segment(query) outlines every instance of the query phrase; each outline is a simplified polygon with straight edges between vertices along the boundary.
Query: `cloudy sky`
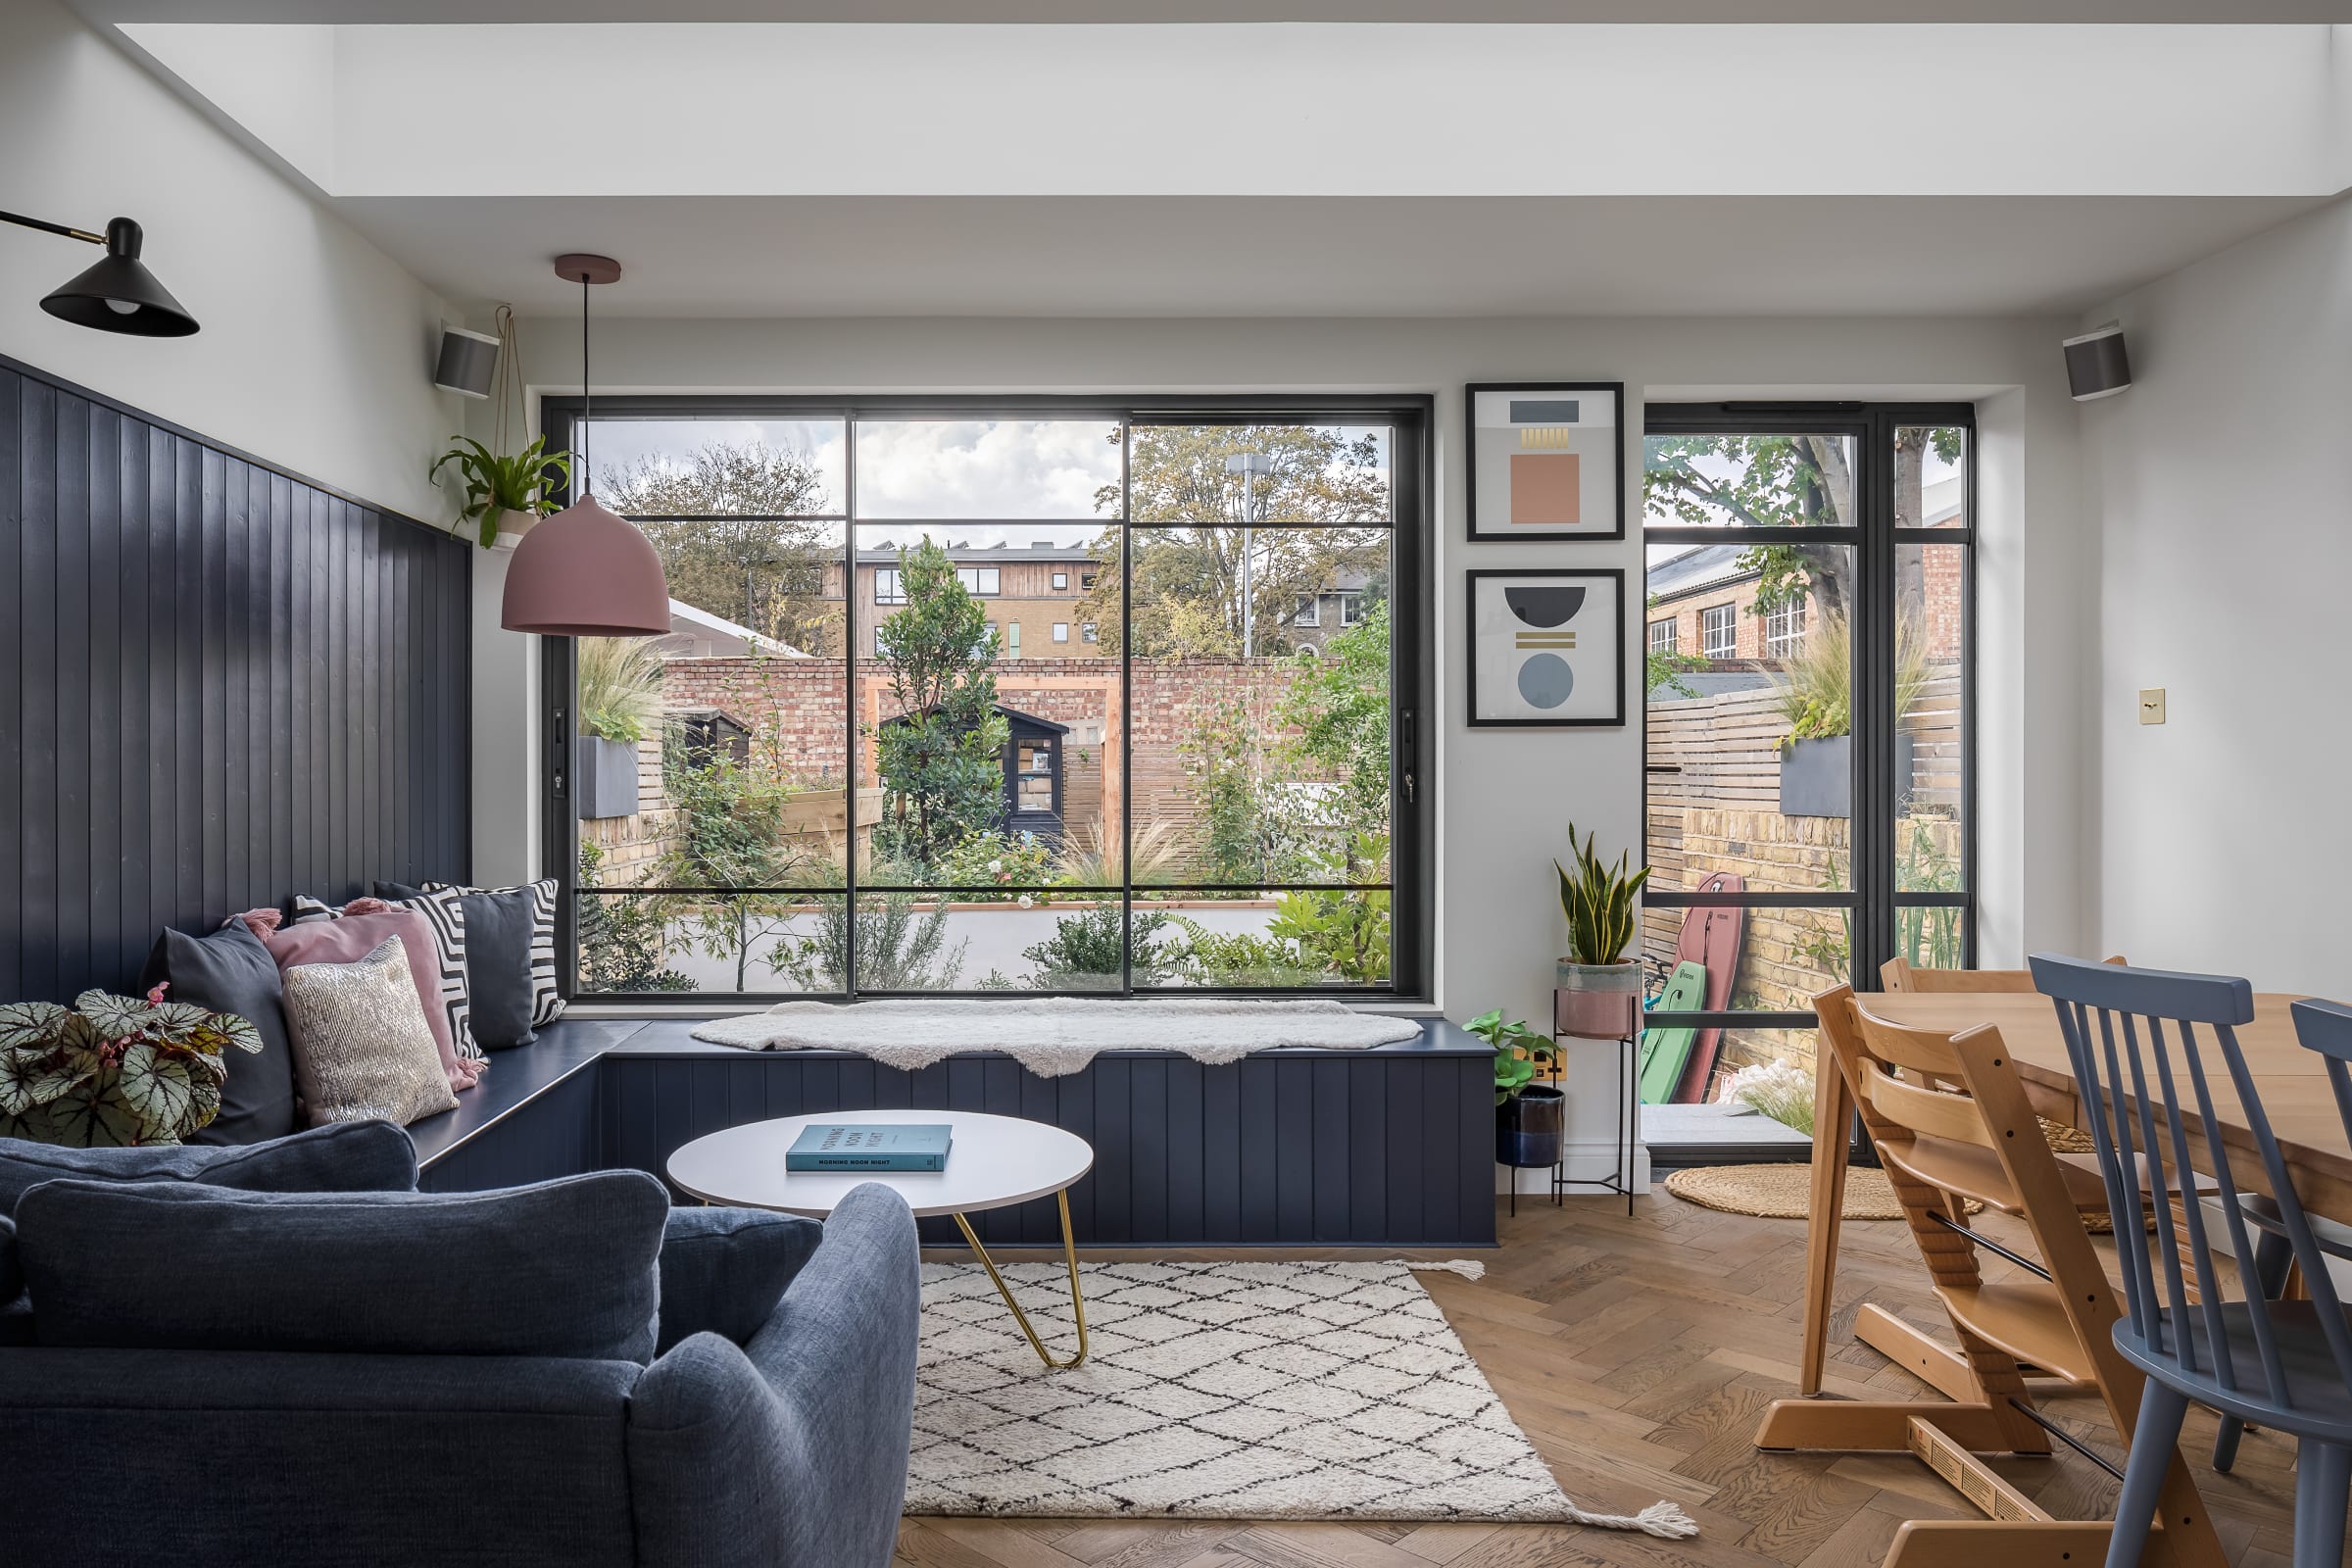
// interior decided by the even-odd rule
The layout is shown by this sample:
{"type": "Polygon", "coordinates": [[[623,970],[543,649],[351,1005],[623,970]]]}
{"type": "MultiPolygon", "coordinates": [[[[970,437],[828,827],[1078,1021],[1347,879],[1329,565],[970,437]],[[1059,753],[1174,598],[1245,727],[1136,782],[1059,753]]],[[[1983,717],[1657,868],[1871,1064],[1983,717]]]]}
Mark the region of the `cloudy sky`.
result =
{"type": "MultiPolygon", "coordinates": [[[[954,528],[954,538],[978,546],[1038,541],[1082,542],[1099,532],[1096,491],[1119,483],[1121,456],[1115,425],[1100,419],[955,421],[867,419],[858,424],[858,496],[860,518],[991,519],[994,524],[954,528]],[[1058,529],[1037,526],[1049,522],[1084,525],[1058,529]],[[1037,519],[1006,526],[1004,519],[1037,519]]],[[[842,425],[834,420],[597,419],[585,439],[590,468],[599,478],[646,460],[684,466],[697,449],[712,444],[757,445],[796,453],[813,465],[825,481],[828,511],[843,508],[846,492],[842,425]]],[[[862,529],[861,546],[904,541],[929,529],[862,529]]]]}

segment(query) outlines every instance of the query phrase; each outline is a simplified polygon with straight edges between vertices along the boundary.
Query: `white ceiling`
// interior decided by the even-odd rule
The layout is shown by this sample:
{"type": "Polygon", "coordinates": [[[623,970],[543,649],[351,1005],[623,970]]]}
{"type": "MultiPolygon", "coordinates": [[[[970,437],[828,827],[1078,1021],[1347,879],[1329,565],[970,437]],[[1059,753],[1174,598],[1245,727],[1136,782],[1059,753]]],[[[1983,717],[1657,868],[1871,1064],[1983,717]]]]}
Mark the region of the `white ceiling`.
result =
{"type": "MultiPolygon", "coordinates": [[[[669,0],[663,23],[589,28],[545,25],[549,16],[638,16],[623,0],[404,0],[401,25],[331,25],[377,13],[361,0],[87,0],[113,16],[288,18],[303,25],[126,25],[124,46],[453,302],[566,311],[577,297],[548,270],[559,251],[601,250],[628,270],[599,309],[619,316],[2000,315],[2072,313],[2333,197],[2352,176],[2352,103],[2335,84],[2352,30],[2316,26],[1753,25],[1755,15],[1811,14],[1823,0],[1748,0],[1740,26],[1659,26],[1657,17],[1709,12],[1699,0],[1643,5],[1646,25],[970,26],[1054,9],[1041,1],[956,6],[957,25],[676,25],[718,0],[669,0]],[[452,9],[539,26],[423,25],[452,9]],[[529,60],[528,87],[492,67],[529,60]]],[[[1088,15],[1205,17],[1210,6],[1134,0],[1088,15]]],[[[1881,0],[1873,15],[1987,15],[1987,6],[1881,0]]],[[[1278,0],[1255,17],[1354,14],[1336,0],[1278,0]]],[[[1446,19],[1516,15],[1496,0],[1468,0],[1446,19]]],[[[2072,10],[2141,15],[2166,6],[2079,3],[2072,10]]],[[[888,0],[859,16],[919,12],[916,0],[888,0]]],[[[1581,18],[1607,7],[1572,2],[1537,10],[1581,18]]],[[[785,0],[763,14],[813,14],[785,0]]]]}
{"type": "Polygon", "coordinates": [[[1021,316],[2036,315],[2069,313],[2208,253],[2315,204],[2296,197],[1962,197],[1177,198],[999,197],[592,198],[356,198],[337,204],[362,231],[455,301],[507,300],[527,314],[575,309],[578,290],[553,276],[547,259],[565,249],[599,249],[623,261],[624,280],[597,295],[599,314],[686,317],[1016,315],[1021,316]]]}
{"type": "Polygon", "coordinates": [[[798,22],[1132,24],[1137,23],[1875,23],[2313,24],[2352,22],[2352,0],[73,0],[85,15],[104,22],[420,24],[453,23],[798,22]]]}

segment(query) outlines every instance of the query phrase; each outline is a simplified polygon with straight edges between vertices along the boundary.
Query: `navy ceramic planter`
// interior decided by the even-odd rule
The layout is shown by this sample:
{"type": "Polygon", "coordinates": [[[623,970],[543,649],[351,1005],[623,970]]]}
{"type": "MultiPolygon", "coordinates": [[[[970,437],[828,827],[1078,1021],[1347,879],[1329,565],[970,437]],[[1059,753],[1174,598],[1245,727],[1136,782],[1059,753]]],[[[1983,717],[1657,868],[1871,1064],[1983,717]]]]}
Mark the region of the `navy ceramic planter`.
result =
{"type": "Polygon", "coordinates": [[[1564,1103],[1564,1091],[1549,1086],[1532,1085],[1496,1107],[1496,1162],[1518,1168],[1551,1167],[1560,1159],[1564,1103]]]}

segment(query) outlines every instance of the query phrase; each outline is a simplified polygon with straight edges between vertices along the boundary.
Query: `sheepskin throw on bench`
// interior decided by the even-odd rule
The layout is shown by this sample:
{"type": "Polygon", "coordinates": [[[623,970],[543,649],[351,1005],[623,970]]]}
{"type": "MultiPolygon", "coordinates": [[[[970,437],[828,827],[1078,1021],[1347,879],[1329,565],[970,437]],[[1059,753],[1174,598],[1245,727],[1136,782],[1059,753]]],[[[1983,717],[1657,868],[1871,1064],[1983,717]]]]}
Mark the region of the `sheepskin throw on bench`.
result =
{"type": "Polygon", "coordinates": [[[854,1052],[900,1070],[919,1070],[958,1053],[992,1051],[1005,1053],[1042,1078],[1081,1072],[1101,1050],[1171,1051],[1210,1064],[1233,1062],[1255,1052],[1284,1048],[1358,1050],[1415,1039],[1422,1031],[1413,1020],[1357,1011],[1332,1001],[1104,1000],[1055,998],[1021,1002],[891,1000],[846,1004],[787,1002],[760,1013],[710,1020],[693,1030],[697,1040],[754,1050],[824,1050],[854,1052]]]}

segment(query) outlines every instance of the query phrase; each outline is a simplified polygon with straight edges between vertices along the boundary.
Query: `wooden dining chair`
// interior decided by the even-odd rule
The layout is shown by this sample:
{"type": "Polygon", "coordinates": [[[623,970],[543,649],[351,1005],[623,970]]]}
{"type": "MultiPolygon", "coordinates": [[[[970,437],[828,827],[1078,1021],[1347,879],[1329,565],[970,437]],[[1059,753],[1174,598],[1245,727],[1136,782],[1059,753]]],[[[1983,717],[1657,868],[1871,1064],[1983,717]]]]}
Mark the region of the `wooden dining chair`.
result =
{"type": "MultiPolygon", "coordinates": [[[[2111,1331],[2121,1312],[2081,1216],[2115,1204],[2100,1174],[2063,1160],[2051,1152],[1997,1028],[1983,1026],[1955,1034],[1904,1027],[1871,1014],[1865,1000],[1842,985],[1815,998],[1822,1049],[1835,1054],[1961,1348],[1955,1352],[1920,1336],[1921,1353],[1947,1363],[1916,1370],[1954,1401],[1784,1399],[1769,1407],[1756,1440],[1758,1447],[1913,1452],[1987,1516],[1978,1520],[1914,1520],[1900,1528],[1885,1561],[1887,1568],[1956,1568],[2025,1551],[2034,1562],[2087,1561],[2105,1549],[2112,1523],[2056,1520],[1984,1462],[1981,1453],[2049,1454],[2053,1439],[2107,1463],[2038,1410],[2027,1382],[2029,1367],[2100,1395],[2117,1433],[2132,1442],[2143,1377],[2116,1348],[2111,1331]],[[2022,1218],[2034,1243],[2032,1256],[1969,1224],[1969,1202],[2022,1218]],[[2024,1276],[1987,1281],[1979,1262],[1984,1251],[2015,1264],[2024,1276]]],[[[2225,1557],[2188,1472],[2177,1456],[2159,1472],[2167,1525],[2163,1544],[2175,1568],[2221,1568],[2225,1557]]]]}
{"type": "MultiPolygon", "coordinates": [[[[2137,1439],[2129,1456],[2107,1568],[2137,1568],[2154,1519],[2169,1527],[2176,1511],[2159,1474],[2192,1400],[2233,1418],[2294,1435],[2299,1443],[2292,1560],[2296,1568],[2342,1568],[2347,1498],[2352,1495],[2352,1330],[2234,1033],[2255,1018],[2252,988],[2240,978],[2102,966],[2050,955],[2030,959],[2039,989],[2054,1000],[2106,1185],[2119,1200],[2142,1180],[2164,1187],[2202,1165],[2221,1187],[2216,1212],[2233,1258],[2255,1259],[2259,1250],[2222,1138],[2215,1093],[2234,1094],[2238,1118],[2253,1134],[2276,1218],[2309,1292],[2309,1300],[2274,1300],[2259,1287],[2230,1298],[2205,1203],[2158,1207],[2155,1242],[2118,1235],[2127,1315],[2112,1331],[2116,1348],[2146,1376],[2137,1439]]],[[[2300,1001],[2292,1008],[2299,1039],[2325,1056],[2348,1136],[2352,1136],[2352,1086],[2335,1069],[2352,1058],[2352,1008],[2300,1001]]]]}
{"type": "MultiPolygon", "coordinates": [[[[1948,969],[1914,966],[1902,957],[1891,958],[1880,968],[1884,991],[1899,993],[1987,993],[2032,994],[2036,990],[2031,969],[1948,969]]],[[[2120,955],[2104,961],[2122,966],[2127,961],[2120,955]]]]}

